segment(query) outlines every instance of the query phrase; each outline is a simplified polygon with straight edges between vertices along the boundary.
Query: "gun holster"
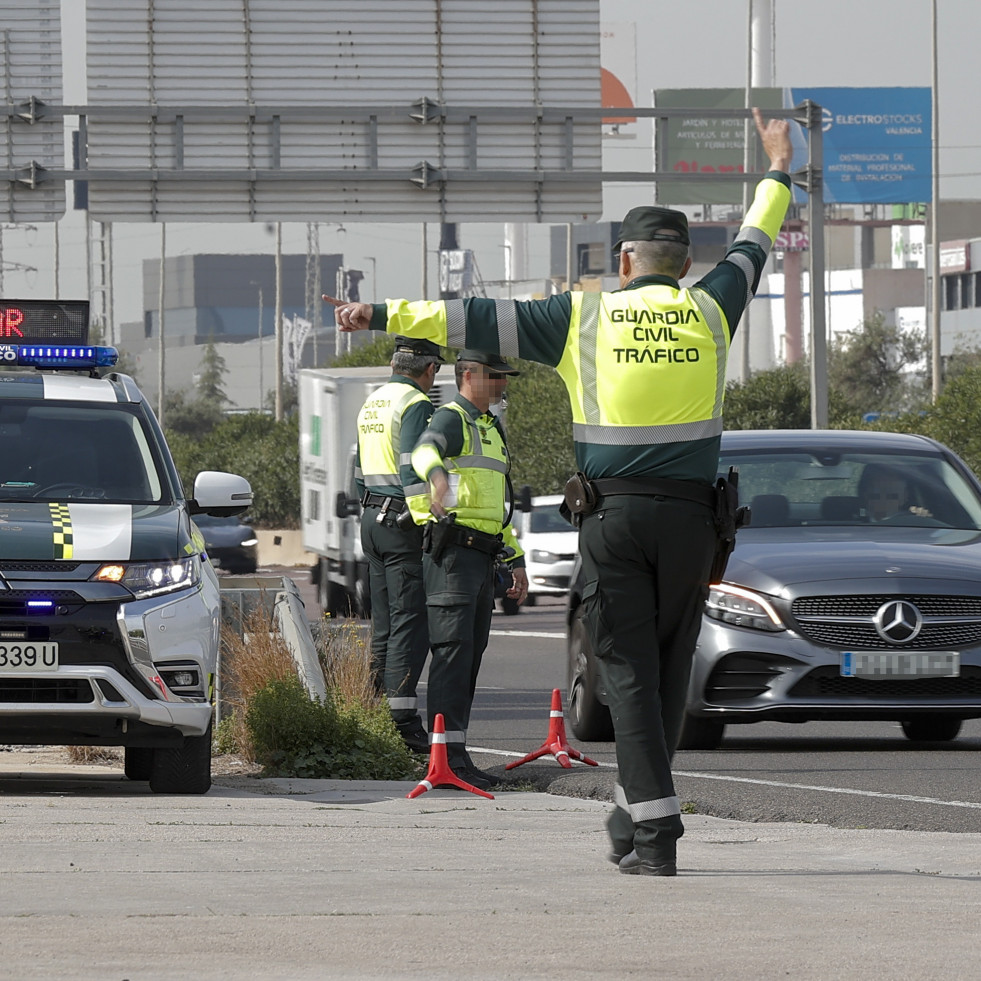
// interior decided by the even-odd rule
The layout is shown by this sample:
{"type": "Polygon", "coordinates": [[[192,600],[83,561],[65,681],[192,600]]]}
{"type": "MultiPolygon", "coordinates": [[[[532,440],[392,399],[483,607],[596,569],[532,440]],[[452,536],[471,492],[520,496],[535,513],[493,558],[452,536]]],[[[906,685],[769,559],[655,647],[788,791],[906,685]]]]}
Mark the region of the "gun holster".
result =
{"type": "Polygon", "coordinates": [[[424,526],[423,541],[423,551],[431,556],[434,561],[439,561],[450,543],[456,540],[457,536],[455,527],[456,513],[450,513],[438,519],[434,522],[429,522],[424,526]]]}
{"type": "Polygon", "coordinates": [[[708,583],[715,584],[722,580],[730,556],[735,546],[735,536],[739,529],[750,524],[751,518],[750,508],[738,506],[738,471],[730,467],[726,478],[718,478],[715,487],[715,497],[714,518],[717,537],[716,547],[708,583]]]}

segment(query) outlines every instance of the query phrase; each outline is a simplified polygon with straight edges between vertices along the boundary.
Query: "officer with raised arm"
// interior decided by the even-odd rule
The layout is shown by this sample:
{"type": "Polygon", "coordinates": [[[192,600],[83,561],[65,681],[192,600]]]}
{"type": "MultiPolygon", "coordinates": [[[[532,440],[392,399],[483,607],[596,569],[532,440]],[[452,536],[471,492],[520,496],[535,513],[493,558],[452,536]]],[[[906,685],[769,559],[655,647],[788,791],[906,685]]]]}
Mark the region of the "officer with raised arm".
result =
{"type": "Polygon", "coordinates": [[[687,217],[682,212],[644,204],[625,216],[616,249],[621,289],[603,293],[568,292],[538,301],[506,301],[475,298],[437,302],[392,300],[374,306],[333,300],[340,330],[377,329],[524,358],[554,366],[567,388],[573,414],[573,437],[580,474],[570,484],[567,500],[580,525],[585,613],[614,725],[619,773],[615,807],[608,823],[613,859],[624,874],[676,875],[676,843],[684,831],[670,767],[683,721],[690,668],[717,543],[730,540],[731,521],[721,520],[716,484],[728,350],[740,317],[759,285],[760,276],[791,199],[789,170],[792,152],[787,121],[765,120],[756,108],[753,117],[770,164],[741,227],[720,263],[689,288],[679,285],[691,266],[687,217]]]}

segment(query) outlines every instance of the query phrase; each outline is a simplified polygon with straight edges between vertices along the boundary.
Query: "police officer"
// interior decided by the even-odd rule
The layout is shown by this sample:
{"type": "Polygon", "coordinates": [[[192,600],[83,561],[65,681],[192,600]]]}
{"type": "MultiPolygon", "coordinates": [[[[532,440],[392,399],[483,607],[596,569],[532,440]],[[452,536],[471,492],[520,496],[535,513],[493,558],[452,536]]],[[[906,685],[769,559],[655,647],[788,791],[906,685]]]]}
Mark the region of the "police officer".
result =
{"type": "Polygon", "coordinates": [[[368,396],[358,415],[358,443],[355,477],[364,510],[361,525],[361,541],[369,566],[369,581],[372,609],[372,668],[377,689],[386,694],[392,718],[407,747],[414,752],[428,753],[428,738],[419,715],[416,690],[429,647],[422,565],[422,535],[419,523],[429,516],[428,486],[417,478],[410,465],[410,454],[420,434],[426,429],[434,408],[427,394],[443,361],[439,347],[428,340],[397,337],[391,364],[393,375],[385,385],[368,396]]]}
{"type": "Polygon", "coordinates": [[[742,226],[721,262],[690,288],[679,286],[690,267],[688,218],[681,212],[652,206],[635,207],[625,216],[616,249],[621,290],[601,293],[572,292],[530,302],[471,299],[441,303],[393,301],[380,305],[335,303],[340,330],[383,329],[395,322],[404,333],[451,345],[465,343],[553,365],[566,385],[571,402],[577,463],[591,485],[572,497],[580,510],[580,548],[585,576],[584,608],[615,728],[619,773],[615,808],[608,823],[613,859],[626,874],[676,875],[676,841],[684,833],[670,768],[684,714],[688,679],[716,538],[711,502],[718,463],[727,355],[739,318],[758,286],[761,272],[790,202],[791,145],[786,121],[764,120],[754,108],[755,124],[770,162],[742,226]]]}
{"type": "Polygon", "coordinates": [[[460,351],[455,366],[458,393],[453,401],[436,409],[426,431],[420,437],[411,457],[416,474],[430,484],[432,516],[426,530],[424,569],[432,653],[428,679],[427,708],[430,731],[436,714],[443,714],[448,764],[457,776],[483,791],[501,782],[498,778],[477,768],[466,750],[466,735],[482,656],[487,644],[495,599],[496,564],[505,550],[514,581],[507,594],[521,602],[527,597],[527,581],[522,554],[509,524],[506,542],[504,530],[508,520],[507,475],[510,466],[503,429],[489,406],[501,402],[508,378],[519,373],[499,356],[476,350],[460,351]]]}

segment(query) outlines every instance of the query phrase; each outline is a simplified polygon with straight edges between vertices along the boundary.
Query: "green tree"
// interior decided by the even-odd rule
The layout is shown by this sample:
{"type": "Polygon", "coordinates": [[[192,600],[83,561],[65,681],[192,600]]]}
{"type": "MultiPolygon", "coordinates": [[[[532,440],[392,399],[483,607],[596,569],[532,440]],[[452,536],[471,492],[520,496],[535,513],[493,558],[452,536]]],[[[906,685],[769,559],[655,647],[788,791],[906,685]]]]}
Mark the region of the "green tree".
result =
{"type": "Polygon", "coordinates": [[[194,478],[202,469],[237,473],[249,480],[254,494],[254,503],[249,513],[254,524],[261,527],[294,528],[299,526],[300,499],[299,482],[299,417],[294,415],[278,423],[270,416],[255,412],[222,418],[214,428],[201,436],[168,429],[167,439],[186,492],[190,493],[194,478]]]}
{"type": "Polygon", "coordinates": [[[515,364],[522,374],[508,383],[506,419],[509,451],[512,459],[512,481],[516,489],[528,483],[536,495],[559,493],[576,468],[572,435],[572,415],[565,386],[554,368],[518,359],[515,364]]]}
{"type": "Polygon", "coordinates": [[[852,330],[838,334],[831,346],[828,359],[829,386],[850,404],[856,413],[875,411],[885,412],[904,411],[918,406],[926,396],[926,381],[924,377],[909,370],[923,358],[927,349],[923,331],[907,330],[886,324],[881,314],[877,314],[852,330]]]}
{"type": "Polygon", "coordinates": [[[201,369],[198,375],[196,386],[196,390],[199,401],[216,405],[220,409],[231,402],[223,387],[224,376],[227,372],[227,365],[225,360],[219,353],[213,341],[209,340],[204,349],[201,359],[201,369]]]}
{"type": "Polygon", "coordinates": [[[733,382],[727,383],[724,417],[725,428],[732,430],[759,429],[810,429],[810,386],[806,365],[794,364],[756,372],[745,383],[733,382]]]}
{"type": "Polygon", "coordinates": [[[166,393],[164,401],[164,419],[167,432],[176,432],[200,439],[212,431],[224,418],[222,406],[216,402],[190,396],[183,390],[173,390],[166,393]]]}
{"type": "Polygon", "coordinates": [[[353,347],[352,350],[333,359],[331,367],[366,367],[387,365],[391,362],[395,346],[394,336],[387,334],[378,334],[368,343],[357,347],[353,347]]]}

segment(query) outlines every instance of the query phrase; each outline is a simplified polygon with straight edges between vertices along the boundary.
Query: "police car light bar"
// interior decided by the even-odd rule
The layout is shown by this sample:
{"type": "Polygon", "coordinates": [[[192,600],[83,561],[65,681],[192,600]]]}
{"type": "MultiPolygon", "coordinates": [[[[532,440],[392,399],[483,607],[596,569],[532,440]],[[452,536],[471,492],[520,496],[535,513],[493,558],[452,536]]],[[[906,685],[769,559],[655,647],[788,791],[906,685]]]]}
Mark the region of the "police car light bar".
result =
{"type": "Polygon", "coordinates": [[[113,366],[118,362],[118,352],[113,347],[82,346],[20,345],[0,344],[0,365],[19,366],[54,369],[88,369],[113,366]]]}

